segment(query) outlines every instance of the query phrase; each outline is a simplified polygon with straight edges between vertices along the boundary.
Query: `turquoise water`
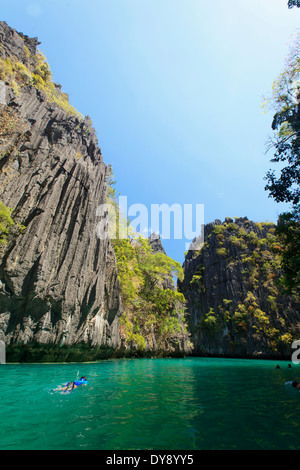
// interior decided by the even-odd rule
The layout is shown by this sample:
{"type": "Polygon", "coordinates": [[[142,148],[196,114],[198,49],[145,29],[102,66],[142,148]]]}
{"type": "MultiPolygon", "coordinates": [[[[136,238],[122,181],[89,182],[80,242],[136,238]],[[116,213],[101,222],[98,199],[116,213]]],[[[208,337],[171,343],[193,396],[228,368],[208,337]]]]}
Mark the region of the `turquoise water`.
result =
{"type": "Polygon", "coordinates": [[[288,369],[285,362],[280,363],[280,370],[275,370],[276,362],[269,361],[188,358],[184,359],[153,359],[115,360],[82,364],[0,365],[0,449],[45,449],[164,450],[266,449],[271,450],[300,449],[300,393],[284,382],[291,380],[300,380],[300,367],[292,365],[292,369],[288,369]],[[85,375],[89,381],[88,387],[81,387],[68,394],[49,391],[67,381],[75,380],[77,376],[85,375]]]}

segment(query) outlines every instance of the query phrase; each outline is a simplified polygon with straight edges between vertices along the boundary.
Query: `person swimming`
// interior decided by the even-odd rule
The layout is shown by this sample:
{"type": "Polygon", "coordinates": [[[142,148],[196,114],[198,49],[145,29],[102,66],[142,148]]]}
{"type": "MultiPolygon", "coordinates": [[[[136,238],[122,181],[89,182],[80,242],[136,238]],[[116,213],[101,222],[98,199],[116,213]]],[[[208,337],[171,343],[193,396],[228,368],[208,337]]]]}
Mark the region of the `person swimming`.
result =
{"type": "Polygon", "coordinates": [[[299,392],[300,390],[300,384],[296,381],[294,381],[291,383],[292,387],[296,388],[299,392]]]}
{"type": "Polygon", "coordinates": [[[285,385],[290,385],[294,388],[296,388],[299,392],[300,390],[300,383],[296,381],[289,381],[285,382],[285,385]]]}
{"type": "Polygon", "coordinates": [[[74,381],[75,385],[75,387],[81,386],[83,385],[87,385],[87,381],[86,377],[81,377],[79,381],[74,381]]]}
{"type": "Polygon", "coordinates": [[[66,393],[70,393],[73,390],[81,386],[85,386],[89,383],[88,382],[85,376],[81,377],[79,381],[72,381],[67,383],[62,386],[60,386],[56,389],[53,391],[61,391],[66,393]]]}
{"type": "Polygon", "coordinates": [[[88,382],[87,381],[86,377],[82,376],[79,381],[72,381],[66,384],[65,389],[66,392],[69,392],[76,388],[80,386],[87,385],[88,382]]]}

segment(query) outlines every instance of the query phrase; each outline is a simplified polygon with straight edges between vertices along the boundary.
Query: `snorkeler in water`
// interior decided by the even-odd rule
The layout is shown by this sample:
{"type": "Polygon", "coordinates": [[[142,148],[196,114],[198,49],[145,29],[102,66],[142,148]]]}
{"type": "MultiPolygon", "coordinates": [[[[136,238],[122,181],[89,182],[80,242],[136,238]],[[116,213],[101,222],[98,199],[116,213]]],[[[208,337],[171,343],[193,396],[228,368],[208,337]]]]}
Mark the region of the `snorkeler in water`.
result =
{"type": "Polygon", "coordinates": [[[289,381],[285,382],[285,385],[290,385],[294,388],[296,388],[299,392],[300,390],[300,383],[296,381],[289,381]]]}
{"type": "Polygon", "coordinates": [[[72,381],[65,384],[61,387],[61,386],[54,390],[55,391],[59,391],[66,392],[68,393],[77,388],[80,386],[85,386],[89,383],[88,382],[85,376],[81,377],[79,381],[72,381]]]}
{"type": "Polygon", "coordinates": [[[296,381],[294,381],[291,383],[292,387],[296,388],[299,392],[300,390],[300,384],[296,381]]]}

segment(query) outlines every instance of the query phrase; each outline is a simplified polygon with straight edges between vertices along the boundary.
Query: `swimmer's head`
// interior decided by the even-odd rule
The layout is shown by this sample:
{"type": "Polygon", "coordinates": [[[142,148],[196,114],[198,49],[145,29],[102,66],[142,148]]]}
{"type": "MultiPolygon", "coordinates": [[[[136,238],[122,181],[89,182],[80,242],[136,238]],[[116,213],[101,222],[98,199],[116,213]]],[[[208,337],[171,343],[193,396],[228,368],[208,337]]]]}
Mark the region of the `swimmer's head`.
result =
{"type": "Polygon", "coordinates": [[[294,381],[292,382],[292,386],[296,388],[298,384],[298,382],[294,381]]]}

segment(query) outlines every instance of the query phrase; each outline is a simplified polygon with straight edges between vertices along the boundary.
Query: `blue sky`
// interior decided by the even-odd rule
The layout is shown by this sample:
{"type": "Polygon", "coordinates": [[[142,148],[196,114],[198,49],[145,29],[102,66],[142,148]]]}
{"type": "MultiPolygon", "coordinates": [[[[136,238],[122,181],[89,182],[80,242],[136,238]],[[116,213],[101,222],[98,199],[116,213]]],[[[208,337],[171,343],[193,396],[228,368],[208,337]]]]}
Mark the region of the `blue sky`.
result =
{"type": "MultiPolygon", "coordinates": [[[[271,135],[272,112],[264,113],[261,108],[263,96],[271,95],[272,84],[283,68],[291,36],[295,35],[300,24],[300,9],[287,9],[287,0],[151,0],[68,0],[1,0],[1,18],[14,28],[30,36],[38,36],[41,43],[40,48],[46,55],[55,78],[69,94],[71,104],[84,114],[90,116],[96,129],[105,162],[112,164],[117,185],[117,191],[128,198],[128,204],[144,204],[150,209],[150,204],[205,204],[205,223],[228,217],[247,217],[255,221],[276,221],[278,215],[284,208],[273,201],[264,190],[264,175],[270,167],[271,154],[265,155],[267,138],[271,135]]],[[[163,240],[168,255],[182,263],[185,249],[185,240],[163,240]]]]}

